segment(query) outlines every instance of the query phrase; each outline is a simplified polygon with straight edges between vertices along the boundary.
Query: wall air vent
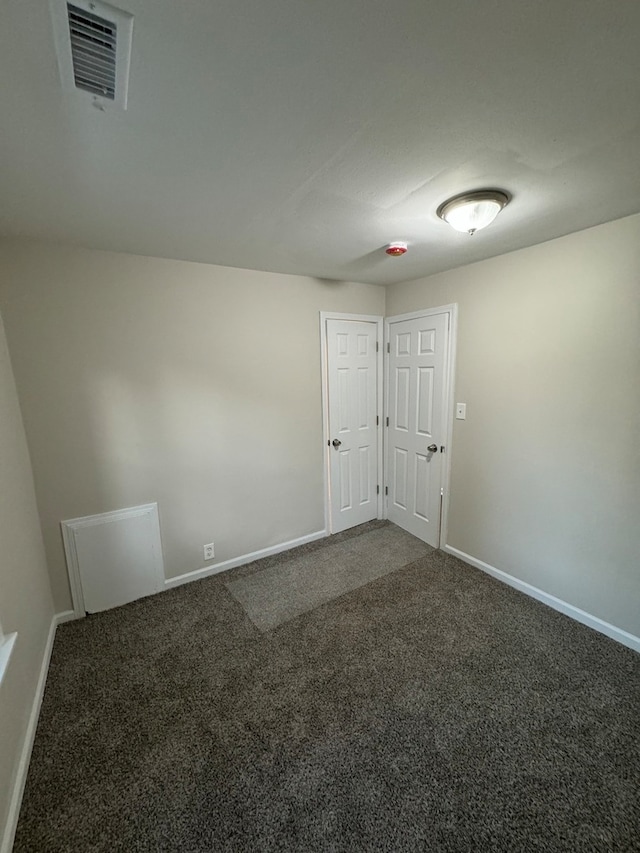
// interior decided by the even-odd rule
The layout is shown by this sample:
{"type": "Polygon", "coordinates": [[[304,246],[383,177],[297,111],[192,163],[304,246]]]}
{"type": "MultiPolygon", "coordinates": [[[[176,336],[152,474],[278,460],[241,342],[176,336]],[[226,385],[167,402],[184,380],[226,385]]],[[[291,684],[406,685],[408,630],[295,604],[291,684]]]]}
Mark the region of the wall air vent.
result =
{"type": "Polygon", "coordinates": [[[128,13],[97,0],[76,0],[72,3],[61,0],[50,0],[58,60],[62,82],[65,89],[88,94],[96,105],[102,109],[115,105],[126,110],[133,24],[133,17],[128,13]]]}

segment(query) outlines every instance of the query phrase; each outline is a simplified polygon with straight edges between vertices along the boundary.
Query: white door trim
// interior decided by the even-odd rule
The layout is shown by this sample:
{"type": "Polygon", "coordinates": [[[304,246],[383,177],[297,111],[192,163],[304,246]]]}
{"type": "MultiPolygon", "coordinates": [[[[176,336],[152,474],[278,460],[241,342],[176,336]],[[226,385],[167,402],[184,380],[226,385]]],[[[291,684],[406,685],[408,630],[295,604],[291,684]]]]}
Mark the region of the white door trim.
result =
{"type": "Polygon", "coordinates": [[[327,320],[347,320],[375,323],[378,347],[376,362],[377,378],[376,384],[377,398],[376,414],[379,420],[379,427],[377,437],[377,454],[379,493],[377,497],[377,518],[384,518],[383,484],[385,476],[383,464],[383,410],[384,406],[383,387],[383,319],[381,315],[365,315],[334,312],[320,312],[321,366],[322,376],[323,450],[324,492],[324,507],[325,529],[329,534],[333,533],[331,522],[330,464],[329,447],[330,436],[329,431],[328,369],[327,320]]]}
{"type": "MultiPolygon", "coordinates": [[[[62,521],[61,526],[73,604],[73,610],[74,618],[84,618],[86,614],[75,535],[76,531],[84,527],[114,522],[139,516],[148,515],[155,530],[157,541],[160,542],[160,533],[158,509],[157,502],[134,507],[73,519],[62,521]]],[[[156,588],[153,592],[158,592],[164,588],[165,577],[162,553],[158,553],[154,551],[154,565],[156,577],[156,588]]]]}
{"type": "MultiPolygon", "coordinates": [[[[386,425],[389,412],[389,359],[390,327],[392,323],[415,319],[438,314],[447,314],[449,318],[449,332],[447,350],[445,354],[444,386],[446,447],[444,463],[442,469],[442,487],[443,491],[442,510],[439,529],[439,542],[438,547],[442,548],[447,541],[450,489],[450,483],[453,436],[453,421],[457,340],[458,306],[456,302],[446,305],[388,317],[384,320],[384,372],[385,390],[384,401],[384,474],[385,494],[388,487],[388,433],[386,425]]],[[[388,518],[388,502],[385,495],[383,517],[388,518]]]]}

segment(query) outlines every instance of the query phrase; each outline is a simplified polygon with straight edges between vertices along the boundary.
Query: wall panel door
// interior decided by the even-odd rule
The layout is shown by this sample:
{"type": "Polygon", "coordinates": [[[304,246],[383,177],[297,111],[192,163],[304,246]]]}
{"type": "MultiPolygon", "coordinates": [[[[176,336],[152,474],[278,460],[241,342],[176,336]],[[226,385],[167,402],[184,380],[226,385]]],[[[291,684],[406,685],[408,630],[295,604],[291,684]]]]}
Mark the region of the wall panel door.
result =
{"type": "Polygon", "coordinates": [[[61,522],[76,617],[113,608],[160,591],[164,585],[164,573],[157,504],[150,504],[61,522]]]}

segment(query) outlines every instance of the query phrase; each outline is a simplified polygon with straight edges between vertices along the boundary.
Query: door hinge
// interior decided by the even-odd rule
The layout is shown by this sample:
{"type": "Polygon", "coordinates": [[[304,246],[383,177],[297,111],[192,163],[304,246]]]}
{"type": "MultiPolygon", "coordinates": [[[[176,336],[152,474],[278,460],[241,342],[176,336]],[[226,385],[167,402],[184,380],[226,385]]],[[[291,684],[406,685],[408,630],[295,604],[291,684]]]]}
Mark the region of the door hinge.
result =
{"type": "Polygon", "coordinates": [[[376,352],[380,351],[379,350],[379,344],[376,340],[376,352]]]}
{"type": "Polygon", "coordinates": [[[388,486],[385,486],[385,495],[388,495],[388,486]]]}
{"type": "Polygon", "coordinates": [[[389,418],[387,415],[386,420],[386,426],[389,427],[389,418]]]}
{"type": "Polygon", "coordinates": [[[390,353],[390,342],[387,342],[387,353],[390,353]]]}
{"type": "Polygon", "coordinates": [[[378,484],[376,488],[376,493],[379,494],[380,492],[380,487],[378,484]]]}

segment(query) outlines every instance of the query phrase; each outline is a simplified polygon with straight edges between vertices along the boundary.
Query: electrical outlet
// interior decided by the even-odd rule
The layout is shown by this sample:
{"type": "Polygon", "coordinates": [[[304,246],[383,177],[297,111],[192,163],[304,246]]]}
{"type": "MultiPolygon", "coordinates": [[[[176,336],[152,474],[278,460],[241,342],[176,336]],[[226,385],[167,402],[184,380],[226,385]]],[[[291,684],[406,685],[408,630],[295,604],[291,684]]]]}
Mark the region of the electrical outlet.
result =
{"type": "Polygon", "coordinates": [[[204,544],[203,550],[204,552],[204,560],[207,561],[213,560],[215,555],[214,552],[214,543],[204,544]]]}

